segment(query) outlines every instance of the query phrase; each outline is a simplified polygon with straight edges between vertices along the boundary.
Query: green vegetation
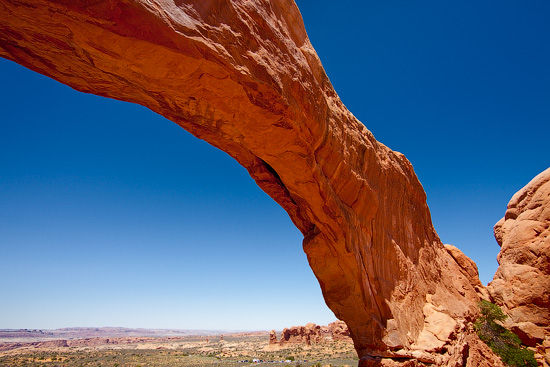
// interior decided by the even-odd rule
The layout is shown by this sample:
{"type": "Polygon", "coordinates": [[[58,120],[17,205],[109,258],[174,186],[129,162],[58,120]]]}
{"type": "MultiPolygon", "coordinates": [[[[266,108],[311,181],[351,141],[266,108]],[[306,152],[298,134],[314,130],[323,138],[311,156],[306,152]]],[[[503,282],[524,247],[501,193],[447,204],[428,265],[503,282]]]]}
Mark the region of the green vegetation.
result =
{"type": "Polygon", "coordinates": [[[513,367],[537,367],[537,363],[534,357],[534,352],[528,349],[522,345],[519,337],[498,323],[504,321],[507,317],[499,307],[487,301],[482,300],[479,304],[481,315],[477,320],[475,324],[475,328],[481,340],[485,342],[496,354],[500,356],[504,363],[513,367]]]}

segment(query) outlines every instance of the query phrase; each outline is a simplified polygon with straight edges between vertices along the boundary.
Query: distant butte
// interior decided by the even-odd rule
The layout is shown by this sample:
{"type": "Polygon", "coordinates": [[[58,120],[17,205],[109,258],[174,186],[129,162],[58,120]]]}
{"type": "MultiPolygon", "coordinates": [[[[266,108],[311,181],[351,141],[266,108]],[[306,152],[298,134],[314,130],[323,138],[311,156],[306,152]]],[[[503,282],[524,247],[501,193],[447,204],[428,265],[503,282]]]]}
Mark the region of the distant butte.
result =
{"type": "Polygon", "coordinates": [[[260,187],[285,209],[304,236],[303,247],[328,305],[338,318],[347,323],[362,366],[389,365],[431,365],[462,366],[486,359],[469,325],[476,315],[479,296],[471,273],[455,260],[463,256],[446,250],[434,230],[423,189],[407,158],[383,145],[347,110],[334,90],[307,36],[299,10],[293,1],[223,0],[4,0],[0,6],[0,55],[81,91],[140,104],[168,118],[196,136],[225,151],[245,167],[260,187]]]}

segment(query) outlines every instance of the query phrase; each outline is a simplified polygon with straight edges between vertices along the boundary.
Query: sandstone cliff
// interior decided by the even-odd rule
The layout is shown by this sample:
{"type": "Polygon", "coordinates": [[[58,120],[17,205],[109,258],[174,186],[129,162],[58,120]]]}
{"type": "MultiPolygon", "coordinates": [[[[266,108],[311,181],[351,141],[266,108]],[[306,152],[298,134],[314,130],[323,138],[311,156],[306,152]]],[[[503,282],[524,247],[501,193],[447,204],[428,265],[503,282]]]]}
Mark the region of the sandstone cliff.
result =
{"type": "Polygon", "coordinates": [[[487,288],[494,302],[500,305],[510,317],[509,326],[522,340],[526,345],[533,346],[539,345],[539,361],[546,357],[546,363],[550,366],[550,168],[537,176],[513,196],[508,205],[504,216],[494,227],[495,238],[501,247],[498,257],[499,267],[492,281],[487,288]]]}
{"type": "Polygon", "coordinates": [[[285,209],[304,236],[303,247],[328,305],[338,318],[346,322],[358,353],[365,365],[388,356],[447,365],[453,357],[444,353],[462,343],[458,336],[475,315],[477,296],[470,277],[442,245],[432,225],[425,194],[408,159],[375,140],[371,133],[345,107],[335,92],[306,34],[299,10],[292,0],[92,0],[4,0],[0,6],[0,55],[71,86],[77,90],[141,104],[173,121],[196,136],[225,151],[245,167],[261,188],[285,209]],[[439,319],[448,323],[443,329],[436,326],[439,319]]]}

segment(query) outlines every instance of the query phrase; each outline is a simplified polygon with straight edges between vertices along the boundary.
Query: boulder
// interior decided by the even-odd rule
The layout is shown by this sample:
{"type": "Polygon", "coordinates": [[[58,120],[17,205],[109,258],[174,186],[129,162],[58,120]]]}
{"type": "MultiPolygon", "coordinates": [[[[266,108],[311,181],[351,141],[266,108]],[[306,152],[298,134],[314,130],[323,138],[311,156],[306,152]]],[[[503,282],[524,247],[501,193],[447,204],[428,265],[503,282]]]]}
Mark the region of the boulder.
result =
{"type": "Polygon", "coordinates": [[[457,329],[457,322],[447,314],[439,310],[432,304],[428,301],[424,306],[423,310],[425,317],[425,322],[424,327],[415,343],[412,345],[412,349],[421,350],[431,352],[438,352],[448,343],[452,333],[457,329]]]}
{"type": "Polygon", "coordinates": [[[530,322],[521,322],[512,324],[511,331],[518,335],[522,342],[524,344],[531,347],[535,347],[536,345],[541,343],[545,338],[545,334],[544,329],[530,322]]]}

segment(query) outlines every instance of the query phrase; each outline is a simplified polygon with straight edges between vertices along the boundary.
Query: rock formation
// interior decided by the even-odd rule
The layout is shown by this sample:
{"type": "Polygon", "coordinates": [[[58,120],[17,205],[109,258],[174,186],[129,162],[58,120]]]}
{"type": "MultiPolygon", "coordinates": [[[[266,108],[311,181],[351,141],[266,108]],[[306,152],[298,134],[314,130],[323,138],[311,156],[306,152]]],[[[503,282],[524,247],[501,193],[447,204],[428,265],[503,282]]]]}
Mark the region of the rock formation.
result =
{"type": "Polygon", "coordinates": [[[272,345],[276,344],[278,343],[277,338],[276,332],[275,330],[271,330],[270,332],[269,339],[269,344],[272,345]]]}
{"type": "Polygon", "coordinates": [[[349,329],[345,323],[346,322],[340,321],[334,321],[336,322],[329,323],[328,327],[332,340],[347,340],[350,338],[350,334],[349,329]]]}
{"type": "Polygon", "coordinates": [[[293,326],[290,328],[284,328],[281,334],[281,339],[277,342],[276,334],[274,330],[271,331],[270,336],[270,344],[278,344],[282,345],[291,344],[304,344],[308,345],[328,342],[329,341],[347,341],[351,340],[348,327],[343,321],[337,321],[325,326],[320,326],[313,323],[309,323],[304,326],[293,326]]]}
{"type": "Polygon", "coordinates": [[[27,342],[8,342],[0,343],[0,352],[3,352],[15,349],[24,348],[66,348],[87,347],[109,345],[122,345],[143,343],[164,342],[178,341],[185,340],[180,337],[115,337],[113,338],[99,337],[94,338],[72,339],[60,339],[43,341],[27,342]]]}
{"type": "Polygon", "coordinates": [[[449,362],[417,348],[430,340],[436,344],[447,343],[440,350],[449,350],[461,339],[454,337],[463,324],[475,316],[478,294],[464,270],[442,245],[432,225],[425,194],[408,159],[375,140],[372,134],[345,107],[334,90],[307,36],[298,8],[292,0],[3,0],[0,6],[0,56],[12,60],[81,91],[141,104],[173,121],[196,136],[225,151],[245,167],[260,187],[285,209],[304,236],[303,247],[328,305],[338,318],[346,322],[362,364],[385,363],[383,359],[396,356],[403,360],[449,362]],[[436,330],[433,318],[456,322],[456,331],[436,330]]]}
{"type": "Polygon", "coordinates": [[[509,326],[522,340],[524,344],[531,346],[541,345],[541,355],[546,355],[548,365],[550,365],[550,168],[540,174],[514,195],[508,204],[505,215],[494,227],[495,238],[501,247],[498,257],[499,267],[492,281],[487,287],[491,297],[510,317],[509,326]]]}
{"type": "Polygon", "coordinates": [[[281,334],[280,343],[281,345],[288,344],[305,344],[309,345],[313,343],[319,343],[323,341],[323,338],[320,326],[313,323],[309,323],[304,326],[294,326],[290,328],[284,328],[281,334]]]}
{"type": "MultiPolygon", "coordinates": [[[[485,300],[489,300],[490,297],[486,289],[481,282],[479,278],[479,274],[477,266],[474,261],[469,258],[459,249],[453,245],[445,244],[444,246],[445,248],[457,263],[459,266],[462,274],[474,288],[480,297],[485,300]]],[[[464,290],[461,292],[465,292],[464,290]]]]}

